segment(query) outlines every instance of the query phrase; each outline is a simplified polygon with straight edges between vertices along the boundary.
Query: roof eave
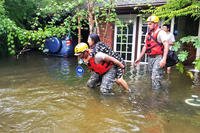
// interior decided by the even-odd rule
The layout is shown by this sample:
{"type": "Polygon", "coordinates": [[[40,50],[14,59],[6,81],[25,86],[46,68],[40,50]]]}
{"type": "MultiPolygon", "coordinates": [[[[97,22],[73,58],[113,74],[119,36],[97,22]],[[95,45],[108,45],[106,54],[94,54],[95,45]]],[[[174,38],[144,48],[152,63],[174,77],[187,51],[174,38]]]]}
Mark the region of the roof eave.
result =
{"type": "Polygon", "coordinates": [[[116,8],[126,8],[139,7],[144,7],[150,5],[157,6],[166,4],[166,2],[156,2],[154,3],[147,3],[133,4],[127,4],[117,5],[116,8]]]}

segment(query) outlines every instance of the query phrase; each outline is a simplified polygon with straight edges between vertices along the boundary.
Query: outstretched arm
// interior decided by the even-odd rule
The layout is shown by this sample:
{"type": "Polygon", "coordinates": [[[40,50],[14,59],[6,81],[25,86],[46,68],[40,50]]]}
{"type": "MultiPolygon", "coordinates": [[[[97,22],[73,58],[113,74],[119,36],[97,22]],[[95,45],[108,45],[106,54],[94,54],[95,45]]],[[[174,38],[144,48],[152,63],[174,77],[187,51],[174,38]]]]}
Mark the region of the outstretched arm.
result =
{"type": "Polygon", "coordinates": [[[135,61],[134,63],[137,64],[139,64],[141,59],[144,55],[146,51],[146,46],[143,46],[142,50],[139,56],[135,61]]]}

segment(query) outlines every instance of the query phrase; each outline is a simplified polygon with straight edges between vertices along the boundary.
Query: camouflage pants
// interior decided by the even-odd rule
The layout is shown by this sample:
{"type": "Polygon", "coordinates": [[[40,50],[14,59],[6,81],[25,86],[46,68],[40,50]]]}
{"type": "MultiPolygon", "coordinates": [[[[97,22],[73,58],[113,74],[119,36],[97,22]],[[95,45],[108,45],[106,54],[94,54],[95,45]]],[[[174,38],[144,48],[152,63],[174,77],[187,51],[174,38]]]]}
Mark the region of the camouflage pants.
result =
{"type": "Polygon", "coordinates": [[[117,71],[117,68],[116,67],[112,67],[106,74],[102,75],[96,74],[98,73],[93,72],[87,83],[87,85],[89,88],[93,88],[97,87],[98,84],[101,83],[100,86],[100,90],[102,94],[107,94],[111,93],[113,84],[115,80],[117,71]]]}
{"type": "Polygon", "coordinates": [[[161,87],[161,83],[163,76],[163,69],[162,67],[161,69],[159,64],[162,59],[162,56],[160,55],[156,55],[158,56],[151,58],[153,57],[148,57],[148,68],[151,75],[152,85],[152,89],[160,89],[161,87]]]}

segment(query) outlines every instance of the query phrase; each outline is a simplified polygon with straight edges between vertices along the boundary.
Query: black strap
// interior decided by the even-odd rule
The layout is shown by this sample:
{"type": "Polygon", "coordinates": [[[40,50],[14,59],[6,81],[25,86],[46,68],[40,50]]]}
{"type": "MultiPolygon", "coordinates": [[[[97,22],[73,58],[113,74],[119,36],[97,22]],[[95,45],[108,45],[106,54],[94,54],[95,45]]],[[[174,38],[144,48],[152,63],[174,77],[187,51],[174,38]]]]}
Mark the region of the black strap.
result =
{"type": "MultiPolygon", "coordinates": [[[[157,38],[154,38],[150,33],[150,31],[148,34],[152,40],[153,39],[158,45],[162,45],[162,43],[159,43],[157,40],[157,38]]],[[[158,35],[160,31],[160,29],[157,34],[158,35]]],[[[156,37],[157,37],[157,36],[156,35],[156,37]]]]}
{"type": "MultiPolygon", "coordinates": [[[[162,43],[159,43],[157,40],[157,38],[154,38],[150,33],[150,31],[148,34],[152,40],[153,39],[157,44],[157,45],[155,45],[145,50],[147,51],[157,46],[158,45],[163,46],[162,45],[162,43]]],[[[159,30],[157,34],[158,35],[161,30],[159,30]]],[[[157,37],[157,36],[156,35],[156,37],[157,37]]]]}

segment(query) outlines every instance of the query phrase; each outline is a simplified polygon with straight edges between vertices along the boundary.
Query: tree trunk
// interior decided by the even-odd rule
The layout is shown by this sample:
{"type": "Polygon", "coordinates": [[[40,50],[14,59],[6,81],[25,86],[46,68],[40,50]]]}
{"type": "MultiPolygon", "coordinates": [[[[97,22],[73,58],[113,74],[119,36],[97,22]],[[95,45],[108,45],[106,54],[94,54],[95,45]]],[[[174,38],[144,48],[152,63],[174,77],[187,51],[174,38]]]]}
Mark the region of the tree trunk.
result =
{"type": "Polygon", "coordinates": [[[95,33],[96,31],[96,34],[100,35],[100,29],[98,21],[95,15],[95,19],[96,29],[95,33]]]}
{"type": "Polygon", "coordinates": [[[82,42],[81,41],[81,27],[80,24],[81,26],[80,21],[80,15],[78,18],[78,43],[82,42]]]}
{"type": "Polygon", "coordinates": [[[90,0],[88,0],[88,6],[87,4],[88,8],[88,14],[89,28],[89,32],[90,34],[94,32],[94,11],[93,6],[94,8],[94,2],[90,0]]]}

